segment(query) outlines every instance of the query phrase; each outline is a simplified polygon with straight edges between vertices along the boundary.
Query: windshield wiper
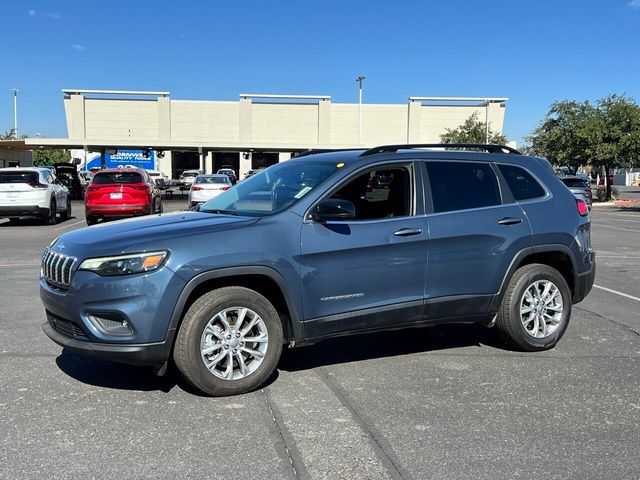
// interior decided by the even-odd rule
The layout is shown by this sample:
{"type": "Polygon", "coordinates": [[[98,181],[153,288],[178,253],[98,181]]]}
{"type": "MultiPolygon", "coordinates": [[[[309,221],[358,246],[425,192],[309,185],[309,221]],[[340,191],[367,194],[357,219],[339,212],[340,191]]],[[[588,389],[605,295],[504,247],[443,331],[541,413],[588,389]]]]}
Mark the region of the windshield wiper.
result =
{"type": "Polygon", "coordinates": [[[229,210],[215,209],[201,209],[198,211],[207,213],[220,214],[233,215],[238,216],[239,214],[238,212],[229,210]]]}

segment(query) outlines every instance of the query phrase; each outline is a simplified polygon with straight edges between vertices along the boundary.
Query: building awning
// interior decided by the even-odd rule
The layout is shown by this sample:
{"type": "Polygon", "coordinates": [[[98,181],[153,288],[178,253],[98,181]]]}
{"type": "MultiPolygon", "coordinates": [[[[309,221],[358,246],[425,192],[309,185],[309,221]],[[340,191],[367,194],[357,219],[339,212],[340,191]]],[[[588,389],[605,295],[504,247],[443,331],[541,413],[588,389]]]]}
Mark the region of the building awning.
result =
{"type": "Polygon", "coordinates": [[[63,138],[27,138],[20,140],[6,140],[0,141],[0,148],[9,148],[25,150],[36,150],[40,148],[67,149],[86,149],[90,151],[99,152],[102,148],[115,149],[142,149],[188,151],[230,151],[293,152],[315,149],[324,150],[333,150],[353,148],[368,148],[364,145],[350,145],[299,144],[285,143],[281,144],[265,143],[243,143],[237,142],[213,143],[157,141],[150,141],[146,140],[136,141],[131,139],[119,140],[102,140],[97,139],[80,141],[63,138]]]}

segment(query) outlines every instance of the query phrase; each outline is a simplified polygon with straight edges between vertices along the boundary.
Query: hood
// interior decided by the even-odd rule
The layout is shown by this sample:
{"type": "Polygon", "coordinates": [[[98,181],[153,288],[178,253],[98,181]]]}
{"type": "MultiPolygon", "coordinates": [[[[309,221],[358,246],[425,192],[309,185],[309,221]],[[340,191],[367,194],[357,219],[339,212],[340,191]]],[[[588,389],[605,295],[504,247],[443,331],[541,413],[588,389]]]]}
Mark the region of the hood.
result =
{"type": "Polygon", "coordinates": [[[192,211],[183,211],[135,218],[102,224],[80,229],[61,235],[50,248],[54,251],[81,258],[105,255],[116,255],[126,253],[134,248],[138,251],[146,251],[145,244],[156,245],[160,242],[165,242],[169,243],[173,240],[188,236],[231,229],[257,222],[261,218],[212,214],[192,211]]]}

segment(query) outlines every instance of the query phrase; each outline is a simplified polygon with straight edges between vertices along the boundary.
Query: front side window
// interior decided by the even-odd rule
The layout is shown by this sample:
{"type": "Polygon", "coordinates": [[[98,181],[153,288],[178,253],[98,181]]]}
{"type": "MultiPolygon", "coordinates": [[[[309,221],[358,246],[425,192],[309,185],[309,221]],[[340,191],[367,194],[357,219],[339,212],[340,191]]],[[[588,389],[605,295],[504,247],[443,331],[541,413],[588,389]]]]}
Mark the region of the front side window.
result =
{"type": "Polygon", "coordinates": [[[427,162],[427,168],[433,203],[434,212],[437,213],[487,207],[501,204],[501,197],[497,178],[489,164],[464,162],[444,162],[427,162]]]}
{"type": "Polygon", "coordinates": [[[276,164],[261,172],[248,178],[220,195],[202,205],[199,210],[205,212],[234,214],[254,216],[269,215],[283,210],[297,202],[330,176],[339,170],[338,164],[332,163],[306,160],[286,162],[276,164]]]}
{"type": "Polygon", "coordinates": [[[515,199],[519,201],[545,196],[545,192],[541,185],[534,179],[532,175],[522,168],[510,165],[498,165],[498,166],[508,185],[515,199]]]}
{"type": "Polygon", "coordinates": [[[405,167],[395,167],[380,168],[357,176],[328,198],[348,200],[355,205],[356,217],[349,220],[368,220],[411,215],[411,200],[412,196],[411,185],[411,176],[409,170],[405,167]]]}

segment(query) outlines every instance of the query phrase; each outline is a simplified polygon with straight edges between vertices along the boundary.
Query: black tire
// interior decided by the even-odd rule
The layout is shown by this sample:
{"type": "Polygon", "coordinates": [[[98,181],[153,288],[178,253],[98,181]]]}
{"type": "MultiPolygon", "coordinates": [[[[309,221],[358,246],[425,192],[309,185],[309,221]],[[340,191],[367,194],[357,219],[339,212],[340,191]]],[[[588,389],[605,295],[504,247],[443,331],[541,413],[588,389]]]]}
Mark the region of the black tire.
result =
{"type": "Polygon", "coordinates": [[[50,205],[49,209],[47,210],[47,214],[44,221],[46,225],[55,225],[57,222],[57,210],[56,203],[55,199],[52,199],[50,205]]]}
{"type": "Polygon", "coordinates": [[[66,221],[70,219],[71,217],[72,212],[71,201],[69,197],[67,197],[67,205],[65,211],[60,214],[61,218],[62,221],[66,221]]]}
{"type": "Polygon", "coordinates": [[[554,347],[563,335],[568,326],[571,313],[571,293],[566,281],[560,272],[550,266],[542,264],[530,264],[518,269],[511,279],[505,293],[496,321],[496,326],[502,338],[511,346],[522,351],[540,351],[549,349],[554,347]],[[520,307],[525,293],[533,283],[541,280],[553,283],[559,291],[562,301],[562,312],[557,326],[553,332],[542,338],[537,338],[528,332],[521,319],[520,307]]]}
{"type": "Polygon", "coordinates": [[[22,220],[18,217],[11,217],[13,218],[9,218],[9,223],[13,225],[16,225],[20,223],[21,221],[22,220]]]}
{"type": "Polygon", "coordinates": [[[242,287],[224,287],[204,294],[193,303],[187,312],[178,331],[173,354],[175,365],[185,380],[197,389],[211,396],[223,396],[240,394],[252,391],[262,386],[272,374],[276,368],[282,351],[283,341],[282,324],[276,311],[267,299],[255,291],[242,287]],[[232,380],[218,378],[205,366],[201,352],[201,343],[205,326],[219,313],[233,307],[248,308],[261,317],[269,339],[264,356],[255,370],[243,378],[232,380]]]}
{"type": "Polygon", "coordinates": [[[97,223],[97,219],[94,217],[87,217],[86,220],[87,225],[89,226],[93,225],[97,223]]]}

